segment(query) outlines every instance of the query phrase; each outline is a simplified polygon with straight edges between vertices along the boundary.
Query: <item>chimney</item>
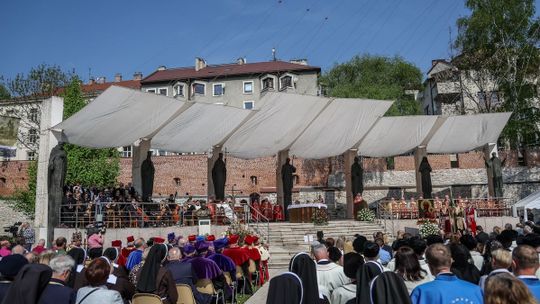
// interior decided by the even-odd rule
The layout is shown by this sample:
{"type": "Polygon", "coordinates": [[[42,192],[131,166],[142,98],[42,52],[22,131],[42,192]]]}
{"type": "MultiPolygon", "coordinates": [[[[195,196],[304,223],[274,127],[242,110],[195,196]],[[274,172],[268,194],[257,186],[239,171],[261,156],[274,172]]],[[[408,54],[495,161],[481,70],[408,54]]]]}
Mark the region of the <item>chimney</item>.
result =
{"type": "Polygon", "coordinates": [[[115,82],[121,82],[122,80],[122,74],[120,73],[116,73],[115,76],[115,82]]]}
{"type": "Polygon", "coordinates": [[[133,75],[133,80],[142,80],[143,76],[142,72],[135,72],[133,75]]]}
{"type": "Polygon", "coordinates": [[[89,85],[91,85],[95,84],[95,79],[94,78],[90,78],[88,82],[89,85]]]}
{"type": "Polygon", "coordinates": [[[291,63],[303,65],[308,65],[308,63],[307,59],[291,59],[290,62],[291,63]]]}
{"type": "Polygon", "coordinates": [[[241,57],[237,59],[237,63],[238,65],[242,65],[247,63],[247,59],[245,57],[241,57]]]}
{"type": "Polygon", "coordinates": [[[196,57],[195,60],[195,70],[198,71],[206,67],[207,65],[205,60],[199,57],[196,57]]]}
{"type": "Polygon", "coordinates": [[[106,81],[106,77],[104,76],[100,77],[98,77],[96,81],[98,84],[104,84],[106,81]]]}
{"type": "Polygon", "coordinates": [[[166,70],[166,66],[162,65],[160,66],[159,66],[157,70],[159,71],[163,71],[166,70]]]}

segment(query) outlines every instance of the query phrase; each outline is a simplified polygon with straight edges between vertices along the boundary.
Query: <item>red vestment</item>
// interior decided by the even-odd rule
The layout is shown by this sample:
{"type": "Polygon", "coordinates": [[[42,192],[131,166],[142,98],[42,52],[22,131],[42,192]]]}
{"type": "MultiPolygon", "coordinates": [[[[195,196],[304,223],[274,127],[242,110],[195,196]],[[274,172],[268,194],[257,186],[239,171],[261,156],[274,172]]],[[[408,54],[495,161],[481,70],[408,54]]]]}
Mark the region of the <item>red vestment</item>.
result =
{"type": "Polygon", "coordinates": [[[277,204],[273,207],[273,213],[275,222],[276,221],[283,221],[284,219],[283,209],[281,205],[277,204]]]}
{"type": "Polygon", "coordinates": [[[269,201],[264,201],[262,204],[262,212],[263,216],[265,216],[268,220],[272,220],[273,218],[273,211],[272,206],[269,201]]]}
{"type": "Polygon", "coordinates": [[[469,207],[465,209],[465,217],[467,228],[469,228],[474,236],[476,235],[476,229],[475,212],[475,208],[469,207]]]}

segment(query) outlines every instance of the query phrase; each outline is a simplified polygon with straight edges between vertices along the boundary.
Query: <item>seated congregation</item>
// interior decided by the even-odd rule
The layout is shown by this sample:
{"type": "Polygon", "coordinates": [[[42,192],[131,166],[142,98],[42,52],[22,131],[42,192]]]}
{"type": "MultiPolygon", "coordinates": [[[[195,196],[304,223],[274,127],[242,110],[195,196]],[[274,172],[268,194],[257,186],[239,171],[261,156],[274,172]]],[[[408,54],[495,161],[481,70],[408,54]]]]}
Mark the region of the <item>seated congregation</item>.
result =
{"type": "Polygon", "coordinates": [[[191,235],[187,238],[177,237],[172,233],[168,234],[167,241],[159,236],[146,241],[141,238],[128,237],[128,246],[123,248],[120,240],[112,241],[112,246],[105,249],[101,247],[83,248],[80,234],[73,234],[72,243],[67,245],[64,238],[57,239],[55,248],[27,252],[19,245],[13,246],[0,261],[0,303],[40,303],[44,304],[99,303],[129,303],[151,300],[166,304],[185,303],[201,304],[235,302],[238,294],[252,294],[256,287],[269,280],[268,267],[269,254],[266,248],[260,244],[257,236],[247,235],[241,239],[239,234],[217,239],[213,235],[201,236],[191,235]]]}
{"type": "Polygon", "coordinates": [[[391,246],[386,244],[386,237],[382,232],[374,233],[374,241],[369,241],[365,236],[357,235],[351,240],[341,236],[337,241],[332,238],[324,239],[321,232],[317,241],[311,244],[311,252],[300,252],[291,259],[287,272],[274,277],[270,280],[267,304],[297,304],[320,303],[345,304],[381,303],[395,304],[404,303],[423,304],[464,303],[532,303],[540,301],[539,259],[540,245],[540,226],[528,222],[514,230],[511,224],[506,224],[504,230],[494,229],[494,233],[488,234],[479,226],[477,235],[456,233],[446,238],[443,233],[422,238],[401,232],[391,246]]]}

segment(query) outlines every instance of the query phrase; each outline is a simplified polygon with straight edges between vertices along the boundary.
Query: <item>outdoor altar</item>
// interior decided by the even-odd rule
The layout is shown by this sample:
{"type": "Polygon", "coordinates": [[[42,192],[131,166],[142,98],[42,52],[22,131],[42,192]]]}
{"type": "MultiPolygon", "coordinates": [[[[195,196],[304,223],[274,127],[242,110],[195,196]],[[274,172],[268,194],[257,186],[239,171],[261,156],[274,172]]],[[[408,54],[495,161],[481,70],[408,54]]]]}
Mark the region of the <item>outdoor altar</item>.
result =
{"type": "Polygon", "coordinates": [[[320,209],[325,209],[326,212],[327,207],[325,204],[317,203],[311,203],[309,204],[297,204],[289,205],[288,208],[289,215],[289,219],[291,223],[309,223],[313,222],[313,217],[316,212],[320,209]]]}

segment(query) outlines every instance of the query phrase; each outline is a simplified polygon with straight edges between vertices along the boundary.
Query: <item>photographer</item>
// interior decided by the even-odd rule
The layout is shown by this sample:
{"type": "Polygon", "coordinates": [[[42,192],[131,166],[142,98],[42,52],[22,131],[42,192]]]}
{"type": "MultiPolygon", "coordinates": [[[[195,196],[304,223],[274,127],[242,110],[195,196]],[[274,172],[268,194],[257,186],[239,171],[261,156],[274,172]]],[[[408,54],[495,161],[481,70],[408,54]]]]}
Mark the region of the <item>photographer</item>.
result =
{"type": "Polygon", "coordinates": [[[95,231],[97,230],[92,231],[92,232],[88,238],[88,254],[91,259],[102,256],[104,240],[103,235],[105,233],[104,229],[98,229],[100,230],[95,231]]]}
{"type": "Polygon", "coordinates": [[[23,246],[27,251],[31,251],[31,247],[35,242],[35,232],[28,222],[24,222],[20,227],[19,234],[24,240],[24,242],[23,246]]]}

